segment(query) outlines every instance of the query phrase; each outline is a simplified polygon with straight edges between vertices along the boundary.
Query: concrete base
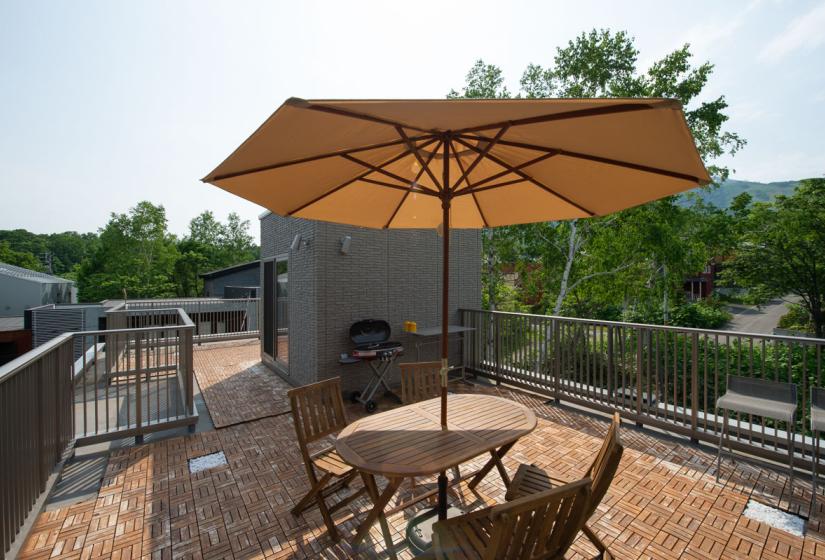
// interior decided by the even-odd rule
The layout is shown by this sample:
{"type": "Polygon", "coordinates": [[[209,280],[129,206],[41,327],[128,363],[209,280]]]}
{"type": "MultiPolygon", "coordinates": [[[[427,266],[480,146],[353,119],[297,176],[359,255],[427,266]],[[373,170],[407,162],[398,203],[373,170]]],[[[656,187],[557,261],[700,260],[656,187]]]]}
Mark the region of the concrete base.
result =
{"type": "MultiPolygon", "coordinates": [[[[406,533],[406,538],[411,550],[416,554],[422,554],[429,550],[432,544],[433,526],[438,520],[437,508],[424,510],[412,518],[408,523],[406,533]]],[[[447,518],[459,517],[467,512],[455,507],[449,507],[447,511],[447,518]]]]}

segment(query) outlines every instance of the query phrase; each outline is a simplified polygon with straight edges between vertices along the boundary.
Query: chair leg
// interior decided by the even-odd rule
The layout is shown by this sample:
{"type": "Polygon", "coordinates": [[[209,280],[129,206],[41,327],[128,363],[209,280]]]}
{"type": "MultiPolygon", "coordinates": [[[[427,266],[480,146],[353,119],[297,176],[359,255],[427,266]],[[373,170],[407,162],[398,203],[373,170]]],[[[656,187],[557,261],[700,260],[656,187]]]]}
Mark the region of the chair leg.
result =
{"type": "Polygon", "coordinates": [[[816,507],[817,491],[818,463],[819,461],[819,432],[815,430],[813,433],[814,442],[812,448],[812,492],[811,513],[812,515],[816,507]]]}
{"type": "Polygon", "coordinates": [[[601,558],[612,559],[613,557],[608,550],[607,547],[590,527],[586,523],[582,529],[582,530],[585,535],[597,549],[599,553],[597,558],[601,558]]]}
{"type": "Polygon", "coordinates": [[[312,504],[319,492],[320,494],[331,477],[330,473],[325,473],[320,480],[314,481],[310,480],[313,485],[307,494],[290,510],[293,515],[298,515],[312,504]]]}
{"type": "Polygon", "coordinates": [[[318,506],[328,530],[329,536],[334,542],[338,541],[340,537],[324,500],[323,491],[326,485],[332,476],[330,473],[325,473],[313,486],[307,494],[291,509],[291,513],[297,516],[304,510],[314,501],[318,506]]]}
{"type": "Polygon", "coordinates": [[[725,433],[727,429],[727,410],[723,410],[723,425],[720,431],[720,435],[717,456],[717,465],[716,482],[718,483],[720,478],[721,464],[721,458],[725,433]]]}
{"type": "Polygon", "coordinates": [[[792,500],[793,496],[794,468],[793,459],[794,461],[795,425],[795,421],[790,421],[788,428],[788,443],[789,465],[789,487],[790,493],[789,502],[792,500]]]}
{"type": "MultiPolygon", "coordinates": [[[[323,519],[327,528],[330,537],[333,542],[336,542],[341,539],[322,494],[319,494],[317,498],[317,503],[323,519]]],[[[321,479],[328,478],[328,475],[326,475],[321,479]]]]}

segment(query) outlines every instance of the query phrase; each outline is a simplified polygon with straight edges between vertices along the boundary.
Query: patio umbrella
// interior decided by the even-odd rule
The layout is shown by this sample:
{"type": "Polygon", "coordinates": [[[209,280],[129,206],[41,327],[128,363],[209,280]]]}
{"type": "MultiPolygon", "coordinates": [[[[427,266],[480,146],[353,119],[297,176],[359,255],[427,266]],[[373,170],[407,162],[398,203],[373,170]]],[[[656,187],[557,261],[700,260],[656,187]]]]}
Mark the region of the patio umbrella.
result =
{"type": "Polygon", "coordinates": [[[600,216],[709,183],[710,179],[697,151],[678,101],[667,99],[369,100],[306,100],[290,98],[203,181],[219,187],[265,207],[279,215],[376,228],[443,228],[441,375],[441,425],[447,427],[449,233],[452,228],[477,228],[600,216]]]}

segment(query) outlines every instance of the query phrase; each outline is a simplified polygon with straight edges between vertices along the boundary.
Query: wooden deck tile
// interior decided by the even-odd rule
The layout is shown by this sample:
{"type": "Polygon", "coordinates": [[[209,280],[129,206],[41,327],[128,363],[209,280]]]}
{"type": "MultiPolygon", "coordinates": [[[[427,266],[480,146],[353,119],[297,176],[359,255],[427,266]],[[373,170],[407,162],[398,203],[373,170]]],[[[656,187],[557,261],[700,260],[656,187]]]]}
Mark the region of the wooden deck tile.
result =
{"type": "MultiPolygon", "coordinates": [[[[260,380],[250,381],[250,371],[258,361],[258,348],[255,344],[220,345],[195,350],[200,387],[214,391],[205,400],[220,429],[112,451],[97,498],[44,512],[38,517],[21,551],[20,559],[73,558],[110,558],[122,560],[323,558],[385,557],[384,539],[377,525],[369,535],[360,554],[352,550],[347,541],[371,505],[364,496],[333,515],[344,539],[334,545],[328,538],[317,508],[295,518],[288,511],[308,488],[290,415],[281,414],[287,385],[276,377],[262,394],[260,380]],[[223,450],[229,465],[194,474],[189,473],[188,459],[223,450]]],[[[721,483],[715,483],[714,452],[627,425],[621,436],[627,447],[613,485],[589,523],[618,558],[691,559],[695,560],[755,558],[812,560],[825,557],[825,496],[821,495],[808,523],[804,540],[741,516],[749,498],[809,515],[810,482],[796,479],[794,497],[789,497],[785,472],[738,460],[735,466],[724,460],[721,483]]],[[[581,477],[596,454],[608,421],[566,406],[545,405],[545,399],[530,394],[491,387],[454,386],[455,392],[479,392],[512,398],[533,410],[540,421],[537,429],[514,447],[503,463],[513,473],[520,462],[533,462],[564,481],[581,477]]],[[[495,470],[472,493],[463,484],[453,498],[472,508],[503,501],[505,487],[495,470]]],[[[398,557],[406,560],[413,556],[403,544],[407,519],[427,504],[388,517],[398,557]]],[[[585,538],[579,538],[567,557],[573,559],[592,558],[597,552],[585,538]]],[[[484,456],[462,467],[462,473],[475,469],[487,460],[484,456]]],[[[417,479],[418,492],[433,485],[434,479],[417,479]]],[[[361,406],[349,409],[351,420],[363,414],[361,406]]],[[[398,494],[408,498],[406,482],[398,494]]]]}

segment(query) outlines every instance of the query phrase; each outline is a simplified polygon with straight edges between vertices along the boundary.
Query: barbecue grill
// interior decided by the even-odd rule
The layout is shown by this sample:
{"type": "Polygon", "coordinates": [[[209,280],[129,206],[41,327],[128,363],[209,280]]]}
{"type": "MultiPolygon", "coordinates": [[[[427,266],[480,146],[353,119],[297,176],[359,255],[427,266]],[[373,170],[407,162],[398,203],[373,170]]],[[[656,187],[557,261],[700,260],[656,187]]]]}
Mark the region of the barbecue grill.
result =
{"type": "Polygon", "coordinates": [[[362,391],[355,391],[350,395],[351,401],[363,404],[368,413],[375,412],[377,405],[373,399],[378,388],[383,385],[386,393],[398,399],[397,395],[391,390],[386,380],[392,366],[398,357],[404,353],[402,343],[388,340],[391,334],[390,326],[386,321],[369,319],[356,322],[349,328],[349,336],[355,347],[349,355],[342,355],[340,362],[345,365],[364,361],[368,363],[372,372],[372,377],[362,391]]]}

